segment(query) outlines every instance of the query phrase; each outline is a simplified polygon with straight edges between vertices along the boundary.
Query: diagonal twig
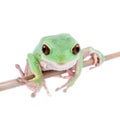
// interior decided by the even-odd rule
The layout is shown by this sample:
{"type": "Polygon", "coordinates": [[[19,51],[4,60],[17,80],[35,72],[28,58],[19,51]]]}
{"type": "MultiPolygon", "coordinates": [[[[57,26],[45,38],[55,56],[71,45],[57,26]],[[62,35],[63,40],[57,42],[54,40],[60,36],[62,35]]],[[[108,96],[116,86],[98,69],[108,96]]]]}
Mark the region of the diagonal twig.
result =
{"type": "MultiPolygon", "coordinates": [[[[9,80],[5,82],[1,82],[0,85],[0,91],[6,90],[12,88],[13,88],[24,85],[26,83],[19,82],[17,78],[14,79],[10,80],[9,80]]],[[[58,75],[63,73],[66,71],[51,71],[53,70],[49,71],[43,72],[43,77],[44,79],[58,75]]],[[[105,56],[105,61],[107,61],[115,58],[120,57],[120,52],[115,52],[117,53],[113,53],[105,56]]],[[[92,60],[94,59],[89,59],[91,60],[84,61],[84,62],[83,66],[86,67],[92,65],[94,61],[92,60]]],[[[26,76],[22,78],[18,78],[22,80],[23,79],[29,80],[35,77],[33,76],[35,75],[28,75],[30,76],[26,76]]]]}

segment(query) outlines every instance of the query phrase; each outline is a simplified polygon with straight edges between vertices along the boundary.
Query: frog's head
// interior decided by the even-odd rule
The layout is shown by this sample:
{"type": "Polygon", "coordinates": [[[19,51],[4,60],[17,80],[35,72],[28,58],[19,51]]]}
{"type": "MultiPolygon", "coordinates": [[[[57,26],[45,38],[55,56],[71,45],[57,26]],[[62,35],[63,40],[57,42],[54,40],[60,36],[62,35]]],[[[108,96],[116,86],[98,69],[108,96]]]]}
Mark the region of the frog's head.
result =
{"type": "Polygon", "coordinates": [[[69,62],[74,61],[75,61],[81,56],[79,56],[80,51],[80,47],[76,40],[70,35],[68,34],[59,34],[57,35],[49,36],[42,38],[39,44],[36,48],[34,52],[39,53],[40,53],[42,59],[47,61],[54,62],[60,65],[62,65],[69,62]]]}

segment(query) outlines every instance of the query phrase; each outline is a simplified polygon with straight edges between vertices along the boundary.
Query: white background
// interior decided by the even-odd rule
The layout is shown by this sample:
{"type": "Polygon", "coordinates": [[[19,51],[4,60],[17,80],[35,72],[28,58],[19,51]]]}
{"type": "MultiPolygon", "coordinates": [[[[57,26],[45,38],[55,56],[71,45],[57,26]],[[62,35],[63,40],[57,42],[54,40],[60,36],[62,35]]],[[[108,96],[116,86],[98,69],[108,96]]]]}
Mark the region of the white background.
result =
{"type": "MultiPolygon", "coordinates": [[[[69,33],[78,40],[82,48],[89,46],[91,46],[101,51],[104,55],[115,52],[120,51],[120,47],[119,43],[120,39],[120,5],[119,0],[33,0],[1,0],[0,3],[0,70],[0,82],[12,79],[18,77],[19,75],[18,71],[15,69],[14,64],[18,63],[24,68],[27,53],[32,52],[34,48],[37,44],[41,37],[60,33],[69,33]]],[[[61,91],[56,93],[54,90],[57,87],[61,85],[64,80],[57,78],[52,78],[47,81],[48,86],[52,94],[52,97],[48,97],[43,88],[34,100],[30,95],[31,91],[28,90],[25,86],[16,88],[6,91],[0,93],[0,120],[20,120],[24,119],[31,120],[63,120],[67,119],[82,120],[120,120],[120,78],[119,74],[120,68],[120,58],[118,58],[107,62],[106,62],[100,67],[90,71],[88,68],[83,69],[82,73],[76,83],[66,94],[61,91]]]]}

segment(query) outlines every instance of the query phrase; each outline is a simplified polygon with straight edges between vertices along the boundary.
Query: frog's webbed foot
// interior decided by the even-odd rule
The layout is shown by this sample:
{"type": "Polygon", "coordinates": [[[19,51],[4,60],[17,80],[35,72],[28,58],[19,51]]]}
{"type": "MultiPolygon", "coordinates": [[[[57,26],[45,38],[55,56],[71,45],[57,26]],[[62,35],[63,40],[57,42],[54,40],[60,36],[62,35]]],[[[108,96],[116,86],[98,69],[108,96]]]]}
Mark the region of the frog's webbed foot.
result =
{"type": "Polygon", "coordinates": [[[34,82],[27,82],[26,84],[29,89],[33,91],[31,95],[31,97],[35,97],[38,91],[39,93],[40,89],[38,83],[34,82]]]}
{"type": "Polygon", "coordinates": [[[40,90],[40,88],[37,82],[34,82],[23,79],[19,78],[17,78],[17,81],[23,83],[32,91],[33,91],[31,95],[31,97],[35,97],[37,92],[41,91],[40,90]]]}
{"type": "Polygon", "coordinates": [[[44,81],[43,79],[42,85],[40,88],[37,82],[27,82],[27,84],[26,84],[28,88],[32,90],[33,91],[31,95],[31,97],[35,97],[37,92],[39,92],[41,88],[43,86],[48,96],[52,96],[51,95],[46,85],[45,79],[44,81]]]}
{"type": "Polygon", "coordinates": [[[99,53],[93,53],[90,55],[94,62],[93,63],[94,66],[89,68],[90,70],[99,66],[103,63],[104,59],[104,58],[102,54],[98,52],[99,53]]]}
{"type": "Polygon", "coordinates": [[[39,92],[42,87],[43,86],[48,96],[52,96],[51,95],[46,85],[46,83],[44,79],[42,82],[42,86],[40,87],[37,82],[29,82],[26,84],[28,88],[32,90],[33,92],[31,95],[31,97],[35,97],[37,92],[39,92]]]}
{"type": "Polygon", "coordinates": [[[68,79],[68,81],[66,83],[59,87],[54,90],[57,91],[58,91],[62,89],[62,87],[63,89],[64,87],[63,92],[67,92],[67,91],[70,86],[69,85],[71,81],[72,81],[75,74],[75,72],[71,70],[67,70],[68,75],[66,76],[64,76],[60,75],[61,78],[68,79]]]}
{"type": "Polygon", "coordinates": [[[56,88],[55,91],[58,91],[62,89],[63,88],[64,88],[63,92],[67,92],[67,88],[68,90],[69,86],[67,86],[71,80],[69,79],[67,82],[60,87],[56,88]]]}
{"type": "Polygon", "coordinates": [[[25,83],[28,88],[32,91],[33,91],[31,95],[31,97],[35,97],[38,91],[39,92],[41,88],[43,86],[46,91],[47,95],[50,96],[51,96],[51,95],[46,85],[46,81],[44,79],[42,82],[42,86],[40,87],[38,83],[36,82],[29,81],[24,79],[18,78],[17,77],[17,81],[23,83],[25,83]]]}

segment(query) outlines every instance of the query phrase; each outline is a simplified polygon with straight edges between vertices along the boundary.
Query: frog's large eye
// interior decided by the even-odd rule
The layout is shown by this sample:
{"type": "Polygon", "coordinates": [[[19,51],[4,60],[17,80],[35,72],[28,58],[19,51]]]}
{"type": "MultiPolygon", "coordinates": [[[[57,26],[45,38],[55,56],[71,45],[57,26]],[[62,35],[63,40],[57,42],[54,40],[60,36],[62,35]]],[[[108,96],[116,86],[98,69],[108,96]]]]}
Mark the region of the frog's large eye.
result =
{"type": "Polygon", "coordinates": [[[80,48],[79,44],[77,44],[73,47],[72,52],[74,55],[75,55],[79,53],[80,49],[80,48]]]}
{"type": "Polygon", "coordinates": [[[46,55],[49,55],[50,51],[49,47],[47,45],[43,44],[42,48],[42,52],[46,55]]]}

